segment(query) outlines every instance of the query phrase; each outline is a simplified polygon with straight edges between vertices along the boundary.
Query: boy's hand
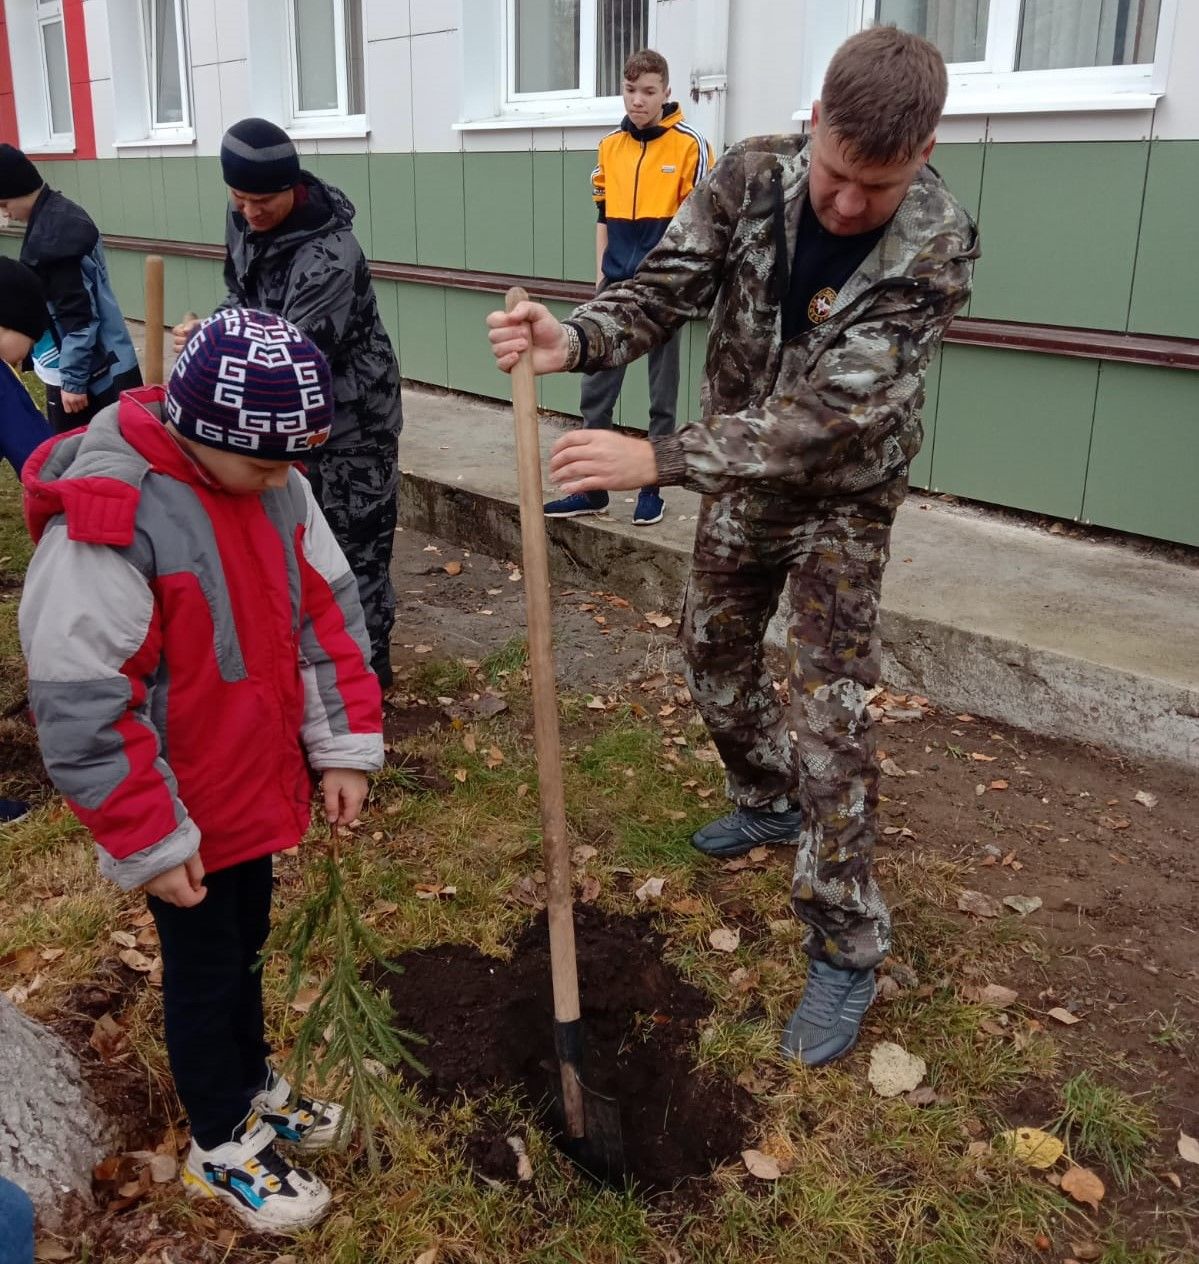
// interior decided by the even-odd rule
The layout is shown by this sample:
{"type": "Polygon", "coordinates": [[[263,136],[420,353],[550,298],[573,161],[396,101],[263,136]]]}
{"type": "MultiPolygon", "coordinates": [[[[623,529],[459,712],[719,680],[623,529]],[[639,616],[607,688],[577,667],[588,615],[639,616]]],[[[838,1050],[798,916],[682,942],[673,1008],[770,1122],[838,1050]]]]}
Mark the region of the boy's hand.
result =
{"type": "Polygon", "coordinates": [[[332,825],[347,825],[358,817],[365,802],[369,789],[366,774],[358,770],[348,769],[325,769],[321,778],[326,820],[332,825]]]}
{"type": "Polygon", "coordinates": [[[60,393],[62,406],[65,412],[69,414],[74,414],[85,410],[88,404],[89,396],[85,393],[75,393],[62,389],[60,393]]]}
{"type": "Polygon", "coordinates": [[[491,347],[499,369],[508,373],[516,363],[520,353],[528,347],[530,328],[532,333],[532,358],[534,373],[539,374],[561,371],[566,367],[568,346],[566,331],[563,326],[544,305],[526,300],[516,305],[512,312],[496,311],[486,316],[491,347]]]}
{"type": "Polygon", "coordinates": [[[185,908],[197,905],[205,898],[207,891],[203,884],[204,868],[198,852],[185,862],[166,871],[144,884],[142,889],[166,903],[185,908]]]}
{"type": "Polygon", "coordinates": [[[569,432],[559,439],[553,447],[550,465],[550,475],[566,494],[594,491],[632,490],[657,484],[658,474],[654,448],[648,440],[617,434],[609,430],[586,429],[569,432]]]}
{"type": "Polygon", "coordinates": [[[172,328],[173,346],[176,355],[180,354],[194,330],[201,323],[199,318],[185,319],[172,328]]]}

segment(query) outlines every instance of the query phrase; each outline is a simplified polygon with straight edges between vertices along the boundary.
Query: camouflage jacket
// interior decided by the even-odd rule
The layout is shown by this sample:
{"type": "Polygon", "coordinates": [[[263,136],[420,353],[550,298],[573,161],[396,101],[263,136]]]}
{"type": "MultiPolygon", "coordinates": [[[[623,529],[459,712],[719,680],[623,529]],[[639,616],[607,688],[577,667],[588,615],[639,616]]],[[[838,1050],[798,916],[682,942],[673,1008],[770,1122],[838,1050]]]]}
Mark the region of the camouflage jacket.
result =
{"type": "Polygon", "coordinates": [[[332,370],[335,400],[335,419],[327,450],[355,448],[399,433],[402,426],[399,364],[380,316],[366,257],[352,231],[355,208],[345,194],[305,171],[306,201],[280,228],[263,234],[250,231],[243,217],[230,207],[227,217],[225,279],[228,292],[220,307],[252,307],[281,315],[304,331],[327,356],[332,370]]]}
{"type": "Polygon", "coordinates": [[[644,354],[687,320],[710,315],[701,419],[654,441],[660,481],[709,493],[752,488],[808,499],[856,494],[901,476],[921,444],[924,374],[952,318],[969,298],[972,260],[979,256],[977,229],[931,168],[920,172],[880,242],[842,289],[827,321],[784,343],[781,311],[808,181],[807,137],[775,136],[746,140],[730,149],[682,207],[666,234],[633,276],[579,307],[571,317],[586,339],[583,372],[627,363],[644,354]]]}

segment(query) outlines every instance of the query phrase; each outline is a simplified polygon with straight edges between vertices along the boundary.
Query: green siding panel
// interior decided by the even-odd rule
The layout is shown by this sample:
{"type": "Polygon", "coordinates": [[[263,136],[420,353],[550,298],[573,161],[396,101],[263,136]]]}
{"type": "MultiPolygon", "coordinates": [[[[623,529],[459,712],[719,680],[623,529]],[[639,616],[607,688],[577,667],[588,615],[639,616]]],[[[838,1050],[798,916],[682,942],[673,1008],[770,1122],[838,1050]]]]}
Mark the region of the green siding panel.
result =
{"type": "Polygon", "coordinates": [[[371,154],[369,161],[373,247],[373,258],[386,261],[412,263],[417,260],[414,162],[412,153],[400,154],[371,154]]]}
{"type": "Polygon", "coordinates": [[[196,157],[196,168],[199,210],[200,214],[201,241],[224,246],[226,217],[228,206],[228,192],[223,180],[218,157],[196,157]]]}
{"type": "Polygon", "coordinates": [[[1196,208],[1199,204],[1199,141],[1158,141],[1152,145],[1129,325],[1136,332],[1199,338],[1199,252],[1194,247],[1193,238],[1196,208]]]}
{"type": "Polygon", "coordinates": [[[373,255],[372,226],[372,196],[368,160],[365,154],[307,155],[302,158],[302,164],[327,183],[339,189],[349,198],[355,209],[353,231],[368,258],[373,255]]]}
{"type": "Polygon", "coordinates": [[[563,152],[559,151],[533,152],[533,275],[558,279],[564,276],[563,171],[563,152]]]}
{"type": "Polygon", "coordinates": [[[169,327],[179,322],[191,307],[188,262],[185,258],[177,256],[164,256],[164,324],[169,327]]]}
{"type": "Polygon", "coordinates": [[[128,319],[144,320],[144,255],[122,250],[107,251],[108,269],[113,288],[124,316],[128,319]]]}
{"type": "Polygon", "coordinates": [[[41,169],[44,179],[53,188],[57,189],[73,201],[79,202],[79,190],[78,165],[73,159],[44,164],[41,169]]]}
{"type": "Polygon", "coordinates": [[[421,264],[451,267],[465,267],[465,241],[463,165],[462,153],[414,153],[417,260],[421,264]]]}
{"type": "Polygon", "coordinates": [[[685,416],[687,420],[698,420],[702,418],[702,403],[701,399],[707,349],[708,327],[706,321],[691,321],[688,357],[683,375],[684,383],[687,391],[685,416]]]}
{"type": "Polygon", "coordinates": [[[1199,373],[1111,363],[1102,364],[1083,512],[1084,521],[1199,546],[1199,503],[1195,489],[1195,475],[1199,468],[1199,373]]]}
{"type": "Polygon", "coordinates": [[[596,221],[596,208],[591,196],[591,174],[595,167],[596,155],[591,151],[566,151],[563,155],[563,195],[564,273],[568,279],[594,282],[596,276],[595,255],[596,221]]]}
{"type": "Polygon", "coordinates": [[[1083,360],[950,345],[943,350],[931,481],[934,490],[1069,518],[1080,516],[1099,364],[1083,360]]]}
{"type": "Polygon", "coordinates": [[[162,235],[173,240],[196,242],[202,240],[201,213],[196,158],[189,156],[163,160],[161,164],[165,204],[165,224],[162,235]]]}
{"type": "MultiPolygon", "coordinates": [[[[403,377],[440,386],[450,386],[447,350],[446,291],[440,287],[401,283],[394,285],[397,316],[395,328],[388,326],[399,353],[403,377]]],[[[485,331],[481,328],[476,332],[479,340],[485,340],[485,331]]]]}
{"type": "Polygon", "coordinates": [[[509,398],[508,379],[496,367],[486,334],[485,316],[497,307],[497,295],[447,289],[445,293],[449,383],[454,389],[485,396],[509,398]]]}
{"type": "Polygon", "coordinates": [[[225,293],[221,265],[214,261],[199,259],[187,259],[188,310],[200,317],[210,315],[225,293]]]}
{"type": "Polygon", "coordinates": [[[100,212],[98,216],[92,213],[102,232],[112,234],[125,234],[125,217],[123,201],[121,159],[97,160],[96,165],[99,178],[100,212]]]}
{"type": "Polygon", "coordinates": [[[1065,143],[990,144],[986,155],[981,207],[982,257],[976,266],[971,316],[988,318],[1120,330],[1126,329],[1149,145],[1139,142],[1065,143]]]}
{"type": "Polygon", "coordinates": [[[78,201],[100,226],[102,216],[102,203],[99,166],[99,161],[81,161],[76,164],[76,174],[78,189],[78,201]]]}
{"type": "Polygon", "coordinates": [[[942,360],[942,356],[939,352],[930,365],[926,375],[926,394],[923,416],[924,437],[921,449],[909,469],[909,482],[912,487],[927,489],[931,482],[942,360]]]}
{"type": "Polygon", "coordinates": [[[985,146],[982,142],[971,144],[937,144],[931,162],[956,198],[972,217],[978,219],[982,190],[985,146]]]}
{"type": "Polygon", "coordinates": [[[158,174],[156,160],[149,158],[126,159],[120,157],[111,164],[117,169],[123,208],[123,226],[119,231],[127,235],[151,237],[155,236],[155,227],[151,187],[152,177],[158,174]]]}
{"type": "Polygon", "coordinates": [[[463,155],[464,167],[466,266],[474,270],[528,275],[534,272],[533,151],[490,153],[467,153],[463,155]]]}

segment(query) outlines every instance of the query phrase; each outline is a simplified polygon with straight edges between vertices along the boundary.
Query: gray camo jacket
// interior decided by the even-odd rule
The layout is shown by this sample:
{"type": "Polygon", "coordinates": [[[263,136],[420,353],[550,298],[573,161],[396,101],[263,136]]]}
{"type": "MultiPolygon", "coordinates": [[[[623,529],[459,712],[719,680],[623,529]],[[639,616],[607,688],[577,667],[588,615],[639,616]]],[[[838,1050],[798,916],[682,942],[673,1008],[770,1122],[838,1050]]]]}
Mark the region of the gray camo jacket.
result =
{"type": "Polygon", "coordinates": [[[711,494],[751,486],[805,499],[853,495],[903,475],[922,442],[923,376],[950,322],[969,298],[972,261],[980,255],[976,227],[932,168],[921,171],[877,246],[841,291],[827,321],[784,344],[781,309],[807,187],[810,160],[805,136],[771,136],[748,139],[731,148],[684,204],[664,236],[633,276],[578,307],[571,317],[587,340],[581,372],[628,363],[662,342],[686,320],[710,315],[701,419],[654,441],[660,481],[711,494]]]}
{"type": "Polygon", "coordinates": [[[403,425],[398,361],[381,318],[367,260],[351,228],[356,209],[343,192],[304,171],[307,202],[281,229],[266,233],[250,232],[243,217],[230,207],[227,215],[225,279],[228,294],[219,307],[252,307],[279,315],[296,325],[315,342],[331,363],[335,401],[334,425],[325,450],[352,449],[397,435],[403,425]]]}

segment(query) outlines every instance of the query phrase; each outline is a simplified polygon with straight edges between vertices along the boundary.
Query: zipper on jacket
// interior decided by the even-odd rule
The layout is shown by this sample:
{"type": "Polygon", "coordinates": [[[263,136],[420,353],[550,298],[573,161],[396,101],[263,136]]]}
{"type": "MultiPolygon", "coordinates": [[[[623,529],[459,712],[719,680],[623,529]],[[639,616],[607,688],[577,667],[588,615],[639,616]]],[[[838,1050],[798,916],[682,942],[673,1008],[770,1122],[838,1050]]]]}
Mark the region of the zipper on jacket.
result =
{"type": "Polygon", "coordinates": [[[637,217],[637,200],[640,169],[646,154],[648,142],[643,140],[640,142],[641,148],[641,154],[636,165],[635,172],[631,219],[635,222],[637,217]]]}

